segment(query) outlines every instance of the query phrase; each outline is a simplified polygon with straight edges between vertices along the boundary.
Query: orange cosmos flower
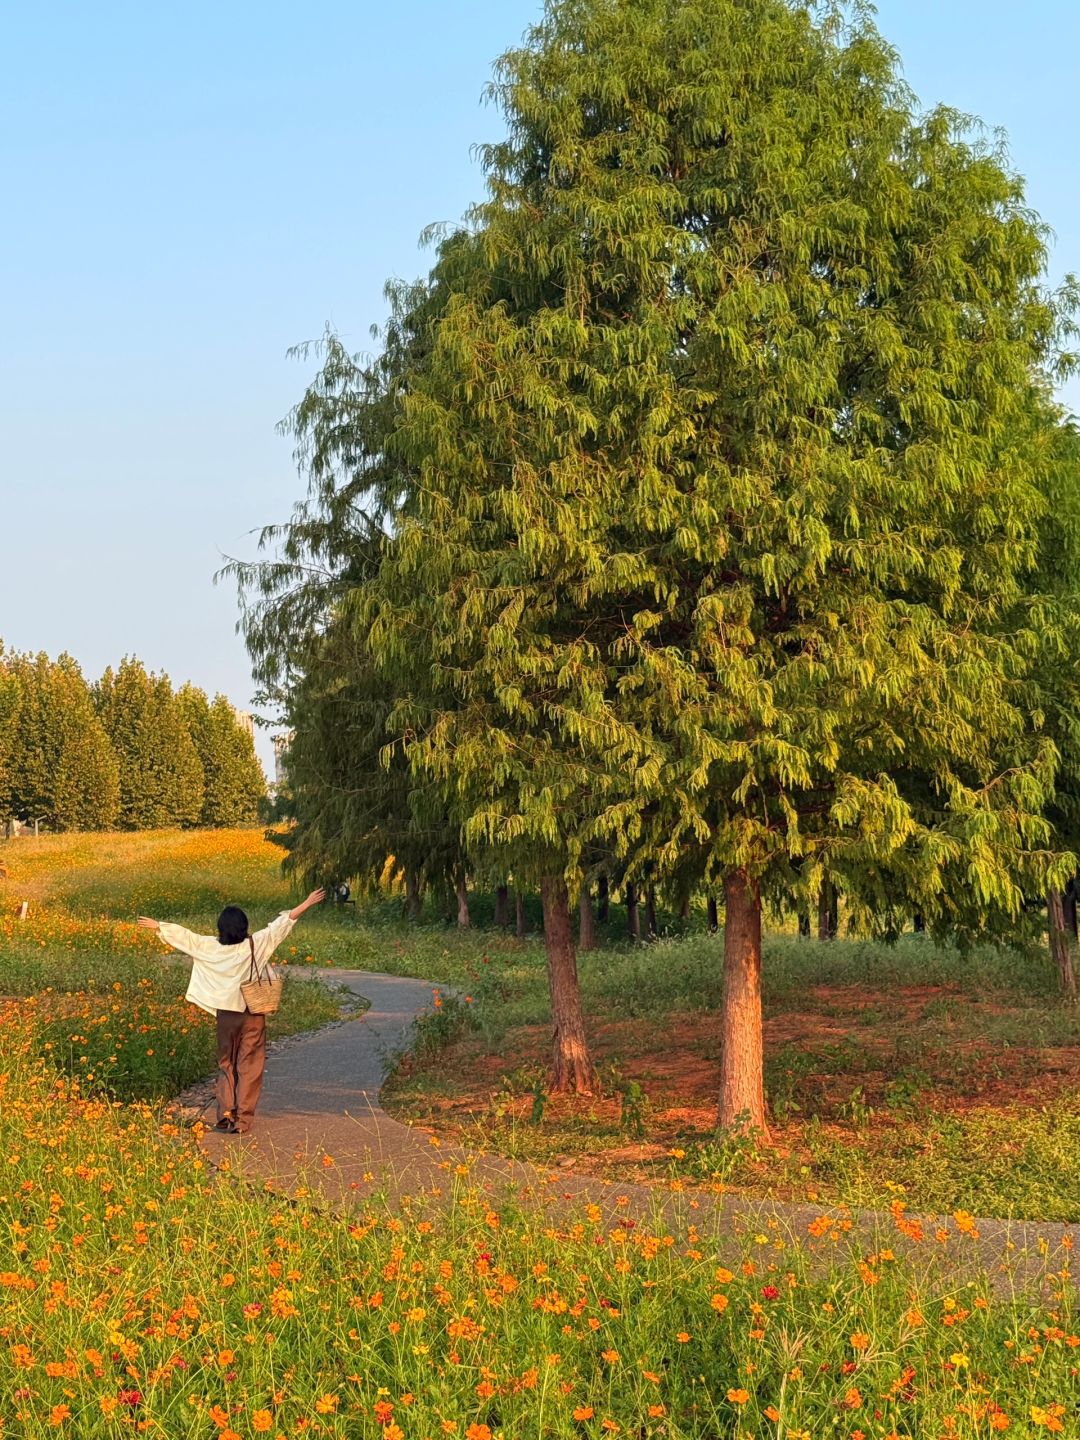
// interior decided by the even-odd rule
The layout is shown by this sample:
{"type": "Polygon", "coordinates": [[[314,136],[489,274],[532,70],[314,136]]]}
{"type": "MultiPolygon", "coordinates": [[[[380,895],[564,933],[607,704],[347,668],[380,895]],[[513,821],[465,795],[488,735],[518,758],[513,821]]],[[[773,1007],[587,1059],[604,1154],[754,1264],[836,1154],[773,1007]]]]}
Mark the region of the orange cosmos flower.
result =
{"type": "Polygon", "coordinates": [[[747,1403],[750,1397],[747,1390],[740,1388],[736,1389],[728,1389],[727,1398],[730,1402],[741,1406],[747,1403]]]}
{"type": "Polygon", "coordinates": [[[578,1406],[573,1412],[573,1417],[575,1421],[583,1422],[592,1419],[595,1413],[593,1407],[589,1406],[578,1406]]]}

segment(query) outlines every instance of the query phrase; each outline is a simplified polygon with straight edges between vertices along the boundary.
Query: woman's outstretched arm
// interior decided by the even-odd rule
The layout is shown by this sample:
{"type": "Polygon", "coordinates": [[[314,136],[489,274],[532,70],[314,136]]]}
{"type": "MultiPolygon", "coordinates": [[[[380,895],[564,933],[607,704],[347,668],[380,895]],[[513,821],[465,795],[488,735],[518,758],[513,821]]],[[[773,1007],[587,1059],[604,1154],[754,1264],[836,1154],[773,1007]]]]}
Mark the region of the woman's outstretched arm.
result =
{"type": "Polygon", "coordinates": [[[303,902],[289,912],[289,918],[294,921],[298,920],[309,908],[325,900],[326,892],[324,888],[319,888],[309,894],[303,902]]]}
{"type": "Polygon", "coordinates": [[[168,922],[160,922],[149,917],[140,916],[137,923],[140,927],[154,932],[171,948],[194,958],[206,958],[206,952],[213,954],[219,949],[219,943],[216,937],[199,936],[182,926],[168,922]]]}

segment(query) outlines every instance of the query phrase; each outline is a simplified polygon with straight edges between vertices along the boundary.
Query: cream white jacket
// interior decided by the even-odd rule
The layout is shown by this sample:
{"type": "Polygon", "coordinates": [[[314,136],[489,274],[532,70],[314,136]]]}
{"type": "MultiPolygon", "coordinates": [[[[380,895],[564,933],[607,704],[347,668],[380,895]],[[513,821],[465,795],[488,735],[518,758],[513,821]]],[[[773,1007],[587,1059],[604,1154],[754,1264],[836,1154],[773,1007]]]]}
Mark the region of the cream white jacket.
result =
{"type": "MultiPolygon", "coordinates": [[[[160,923],[158,929],[159,936],[171,947],[191,957],[194,962],[186,1000],[213,1014],[220,1010],[243,1011],[245,1006],[240,987],[249,977],[251,966],[251,947],[247,939],[238,944],[224,945],[214,936],[197,935],[183,927],[172,923],[160,923]]],[[[269,969],[268,962],[273,953],[289,934],[296,923],[286,911],[252,936],[257,972],[262,975],[269,969]]]]}

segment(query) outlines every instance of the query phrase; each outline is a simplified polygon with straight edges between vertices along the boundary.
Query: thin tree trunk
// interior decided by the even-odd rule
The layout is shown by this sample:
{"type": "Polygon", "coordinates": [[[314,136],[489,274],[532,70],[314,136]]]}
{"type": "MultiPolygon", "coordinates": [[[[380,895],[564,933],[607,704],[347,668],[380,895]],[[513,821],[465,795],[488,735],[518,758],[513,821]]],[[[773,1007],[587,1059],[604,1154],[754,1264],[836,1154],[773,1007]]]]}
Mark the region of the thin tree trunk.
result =
{"type": "Polygon", "coordinates": [[[716,933],[719,928],[718,906],[715,897],[710,895],[707,902],[708,930],[711,933],[716,933]]]}
{"type": "Polygon", "coordinates": [[[548,875],[541,882],[545,947],[546,951],[553,1027],[553,1051],[550,1086],[553,1093],[592,1094],[596,1088],[596,1076],[588,1050],[580,995],[567,889],[562,876],[548,875]]]}
{"type": "Polygon", "coordinates": [[[601,875],[598,884],[598,897],[597,918],[599,923],[606,924],[609,917],[609,882],[606,875],[601,875]]]}
{"type": "Polygon", "coordinates": [[[819,898],[818,937],[819,941],[829,941],[835,939],[838,927],[837,898],[835,889],[831,883],[827,881],[823,883],[819,898]]]}
{"type": "Polygon", "coordinates": [[[798,911],[798,933],[801,938],[809,938],[811,935],[811,928],[810,915],[807,909],[800,907],[798,911]]]}
{"type": "Polygon", "coordinates": [[[594,919],[589,885],[583,882],[579,902],[579,933],[578,948],[580,952],[593,951],[596,947],[596,939],[594,919]]]}
{"type": "Polygon", "coordinates": [[[1048,930],[1051,954],[1057,970],[1061,992],[1072,1002],[1077,1000],[1076,968],[1074,962],[1075,940],[1067,923],[1062,892],[1055,890],[1047,895],[1048,930]]]}
{"type": "Polygon", "coordinates": [[[689,894],[685,894],[680,898],[679,915],[680,920],[684,923],[689,923],[691,916],[691,899],[689,894]]]}
{"type": "Polygon", "coordinates": [[[497,927],[506,928],[509,923],[509,894],[507,885],[503,884],[497,887],[495,902],[494,922],[497,927]]]}
{"type": "Polygon", "coordinates": [[[761,991],[761,906],[759,886],[742,869],[730,872],[725,879],[724,979],[721,1021],[721,1076],[718,1120],[722,1127],[744,1125],[767,1134],[763,1078],[763,1045],[761,991]]]}
{"type": "Polygon", "coordinates": [[[516,934],[518,938],[524,938],[526,934],[526,919],[524,897],[520,889],[515,889],[515,908],[516,934]]]}
{"type": "Polygon", "coordinates": [[[913,929],[914,933],[925,933],[925,918],[921,912],[916,912],[913,916],[913,929]]]}
{"type": "Polygon", "coordinates": [[[405,900],[405,913],[408,920],[415,921],[419,920],[422,910],[420,879],[418,871],[411,867],[407,867],[405,874],[406,895],[405,900]]]}
{"type": "Polygon", "coordinates": [[[625,899],[627,914],[628,933],[631,938],[637,940],[641,939],[641,931],[637,887],[632,883],[628,882],[625,887],[625,899]]]}
{"type": "Polygon", "coordinates": [[[463,875],[456,881],[457,913],[457,923],[459,928],[470,928],[471,921],[469,910],[467,882],[463,875]]]}
{"type": "Polygon", "coordinates": [[[1077,877],[1073,877],[1069,882],[1063,894],[1063,904],[1066,927],[1070,930],[1074,938],[1080,938],[1080,932],[1078,932],[1077,892],[1077,877]]]}
{"type": "Polygon", "coordinates": [[[646,896],[646,932],[648,940],[656,940],[658,933],[656,910],[655,888],[649,887],[646,896]]]}

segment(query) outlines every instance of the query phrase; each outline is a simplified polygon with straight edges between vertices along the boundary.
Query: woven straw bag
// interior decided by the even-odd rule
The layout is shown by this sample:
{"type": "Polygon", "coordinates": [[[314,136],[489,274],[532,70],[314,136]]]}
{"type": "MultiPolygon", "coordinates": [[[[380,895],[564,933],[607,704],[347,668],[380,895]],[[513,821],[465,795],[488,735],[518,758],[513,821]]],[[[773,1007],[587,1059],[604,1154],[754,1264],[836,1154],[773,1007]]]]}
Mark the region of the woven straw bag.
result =
{"type": "Polygon", "coordinates": [[[279,1009],[283,985],[282,978],[272,978],[268,966],[264,974],[260,975],[257,969],[253,939],[249,936],[249,944],[251,948],[251,964],[248,980],[241,984],[241,991],[247,1010],[253,1014],[269,1015],[274,1013],[279,1009]]]}

